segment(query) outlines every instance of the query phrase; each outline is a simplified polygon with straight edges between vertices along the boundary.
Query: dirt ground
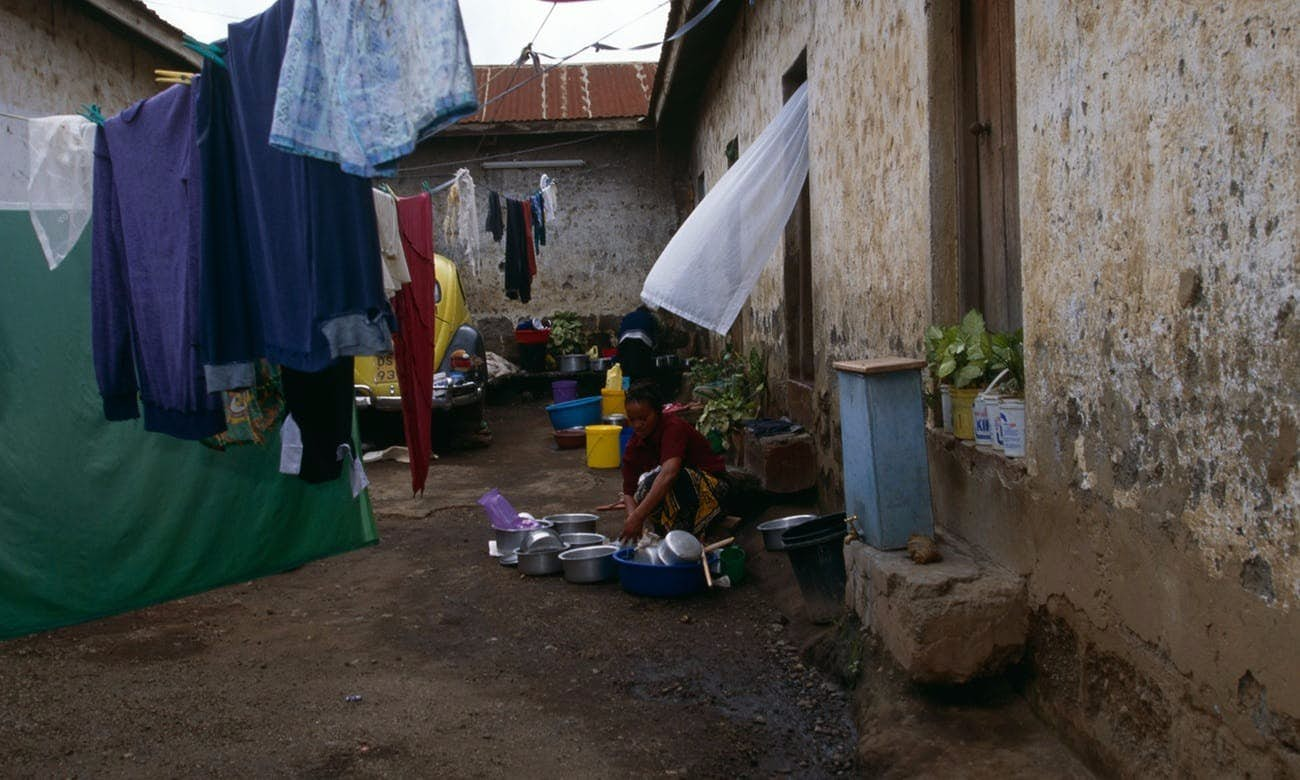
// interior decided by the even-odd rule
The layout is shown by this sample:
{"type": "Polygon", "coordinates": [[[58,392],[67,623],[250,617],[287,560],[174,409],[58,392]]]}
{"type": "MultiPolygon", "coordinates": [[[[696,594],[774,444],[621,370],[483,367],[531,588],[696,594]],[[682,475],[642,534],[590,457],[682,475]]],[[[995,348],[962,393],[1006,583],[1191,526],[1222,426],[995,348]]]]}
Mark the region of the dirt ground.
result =
{"type": "MultiPolygon", "coordinates": [[[[0,765],[5,775],[64,776],[300,775],[305,776],[710,776],[790,773],[823,777],[850,770],[854,741],[850,696],[826,676],[803,666],[798,652],[811,627],[779,610],[755,582],[679,602],[634,598],[614,584],[578,586],[556,578],[529,579],[487,557],[487,523],[473,499],[497,486],[522,510],[541,514],[588,509],[615,496],[617,473],[588,471],[581,451],[554,451],[540,405],[488,409],[496,441],[488,448],[445,456],[433,464],[426,497],[412,499],[406,465],[386,462],[368,468],[381,538],[378,545],[278,575],[96,622],[0,644],[0,765]]],[[[613,534],[620,524],[610,514],[599,529],[613,534]]]]}
{"type": "MultiPolygon", "coordinates": [[[[558,578],[527,578],[487,557],[487,523],[474,499],[496,486],[522,510],[540,514],[587,510],[616,496],[618,473],[588,470],[581,451],[554,451],[540,403],[488,409],[495,440],[487,449],[445,455],[433,464],[426,497],[411,498],[407,466],[387,461],[368,467],[381,543],[274,576],[100,621],[0,644],[0,774],[7,776],[382,776],[499,777],[691,776],[1087,777],[1089,772],[1031,715],[1023,700],[1001,684],[938,694],[917,690],[860,640],[851,621],[830,630],[807,623],[788,560],[765,552],[749,521],[740,540],[750,556],[749,577],[741,586],[679,601],[645,599],[624,593],[617,584],[571,585],[558,578]]],[[[621,524],[611,513],[598,529],[613,535],[621,524]]],[[[799,507],[770,507],[764,516],[788,513],[799,507]]]]}

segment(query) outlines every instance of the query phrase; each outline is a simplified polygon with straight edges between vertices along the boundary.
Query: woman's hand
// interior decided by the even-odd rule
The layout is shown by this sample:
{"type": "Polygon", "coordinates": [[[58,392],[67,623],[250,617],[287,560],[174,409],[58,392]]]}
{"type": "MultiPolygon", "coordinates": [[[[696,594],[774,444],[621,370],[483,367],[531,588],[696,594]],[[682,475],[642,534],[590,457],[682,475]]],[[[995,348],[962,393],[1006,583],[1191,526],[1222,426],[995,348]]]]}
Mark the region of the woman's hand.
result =
{"type": "Polygon", "coordinates": [[[596,507],[597,512],[607,511],[611,511],[624,508],[624,502],[621,496],[614,502],[596,507]]]}
{"type": "Polygon", "coordinates": [[[637,517],[635,513],[630,513],[624,524],[622,531],[619,538],[621,541],[636,542],[643,534],[644,519],[637,517]]]}

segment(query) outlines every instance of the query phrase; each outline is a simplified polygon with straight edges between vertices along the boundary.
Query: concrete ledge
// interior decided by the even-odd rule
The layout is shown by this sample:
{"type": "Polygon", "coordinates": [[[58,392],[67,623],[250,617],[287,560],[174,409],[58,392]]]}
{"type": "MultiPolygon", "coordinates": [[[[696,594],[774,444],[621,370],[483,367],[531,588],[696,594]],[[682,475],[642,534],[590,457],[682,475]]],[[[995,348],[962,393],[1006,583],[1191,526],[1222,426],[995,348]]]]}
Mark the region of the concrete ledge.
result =
{"type": "Polygon", "coordinates": [[[1023,656],[1029,621],[1026,590],[1022,577],[977,560],[946,543],[939,544],[945,560],[927,565],[915,565],[904,552],[883,552],[858,541],[845,546],[847,579],[846,600],[866,628],[877,636],[913,681],[924,683],[955,684],[999,673],[1023,656]]]}

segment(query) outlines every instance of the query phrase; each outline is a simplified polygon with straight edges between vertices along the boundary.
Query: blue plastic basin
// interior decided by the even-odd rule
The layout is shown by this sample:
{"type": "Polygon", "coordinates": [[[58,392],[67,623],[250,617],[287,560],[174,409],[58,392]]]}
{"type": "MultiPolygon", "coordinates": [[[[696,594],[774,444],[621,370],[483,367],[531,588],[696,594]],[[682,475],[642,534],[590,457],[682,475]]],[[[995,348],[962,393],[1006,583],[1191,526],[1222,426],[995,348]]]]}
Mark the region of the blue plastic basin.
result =
{"type": "MultiPolygon", "coordinates": [[[[624,590],[638,595],[671,598],[692,595],[705,589],[706,584],[702,567],[699,563],[681,564],[672,566],[641,563],[634,560],[635,548],[626,548],[615,552],[614,559],[618,566],[619,579],[624,590]]],[[[710,553],[710,561],[716,560],[716,553],[710,553]]]]}
{"type": "Polygon", "coordinates": [[[553,404],[546,407],[553,427],[557,430],[561,430],[599,424],[601,417],[601,398],[596,396],[553,404]]]}

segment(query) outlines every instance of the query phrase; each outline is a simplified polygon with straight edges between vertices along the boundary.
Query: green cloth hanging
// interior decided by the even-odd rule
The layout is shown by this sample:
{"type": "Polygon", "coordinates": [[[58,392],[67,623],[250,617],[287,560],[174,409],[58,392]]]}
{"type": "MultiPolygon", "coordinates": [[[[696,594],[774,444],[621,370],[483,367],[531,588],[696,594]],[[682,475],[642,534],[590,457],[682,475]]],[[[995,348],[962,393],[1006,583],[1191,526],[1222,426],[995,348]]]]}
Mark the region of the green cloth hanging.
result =
{"type": "Polygon", "coordinates": [[[0,475],[0,639],[93,619],[296,567],[308,561],[376,543],[377,535],[367,493],[353,500],[346,473],[334,482],[316,486],[278,473],[279,438],[272,432],[265,446],[233,447],[224,452],[144,431],[140,420],[112,423],[104,421],[91,356],[90,307],[90,230],[58,269],[48,270],[26,211],[0,211],[4,282],[0,288],[0,475]]]}

